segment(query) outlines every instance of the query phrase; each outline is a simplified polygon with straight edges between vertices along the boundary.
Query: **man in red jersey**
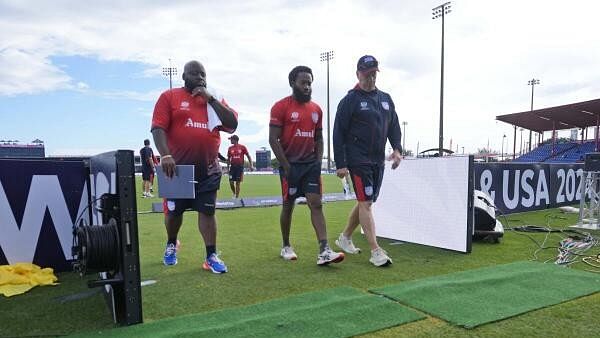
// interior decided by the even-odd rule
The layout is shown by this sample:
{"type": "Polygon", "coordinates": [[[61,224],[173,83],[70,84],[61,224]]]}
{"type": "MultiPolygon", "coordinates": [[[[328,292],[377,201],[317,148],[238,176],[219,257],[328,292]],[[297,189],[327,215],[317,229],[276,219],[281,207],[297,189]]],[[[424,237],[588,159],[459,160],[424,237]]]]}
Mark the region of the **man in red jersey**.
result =
{"type": "Polygon", "coordinates": [[[176,175],[176,164],[190,164],[195,166],[195,180],[192,184],[196,184],[196,199],[164,199],[165,222],[167,233],[167,243],[163,261],[165,265],[177,265],[177,236],[182,223],[183,213],[188,208],[198,211],[198,226],[206,247],[206,259],[203,265],[203,269],[218,273],[227,272],[227,265],[217,256],[216,245],[216,223],[215,212],[216,192],[220,185],[221,173],[218,157],[221,130],[231,133],[237,128],[237,113],[228,106],[224,99],[217,97],[206,89],[206,74],[204,66],[197,61],[190,61],[185,65],[183,75],[185,87],[172,89],[162,93],[157,102],[154,111],[151,130],[158,150],[161,155],[161,167],[167,178],[176,175]]]}
{"type": "Polygon", "coordinates": [[[311,213],[311,221],[316,233],[319,244],[319,254],[317,258],[317,265],[341,262],[344,258],[344,254],[332,251],[328,245],[326,225],[322,209],[322,191],[320,171],[323,148],[322,125],[322,112],[320,106],[311,101],[313,75],[311,69],[305,66],[296,66],[289,74],[289,84],[292,88],[293,94],[275,103],[271,110],[269,136],[270,145],[280,164],[279,172],[282,187],[283,205],[280,217],[280,224],[283,242],[280,256],[286,260],[296,260],[297,256],[292,247],[289,239],[291,224],[291,220],[296,198],[300,196],[305,196],[311,213]]]}
{"type": "Polygon", "coordinates": [[[227,155],[229,167],[229,180],[231,191],[232,189],[233,198],[239,198],[240,190],[241,183],[243,179],[244,161],[244,155],[246,156],[249,162],[250,169],[251,171],[253,167],[252,160],[248,152],[247,148],[243,145],[238,143],[240,138],[236,135],[234,135],[229,138],[232,145],[228,149],[228,153],[227,155]]]}

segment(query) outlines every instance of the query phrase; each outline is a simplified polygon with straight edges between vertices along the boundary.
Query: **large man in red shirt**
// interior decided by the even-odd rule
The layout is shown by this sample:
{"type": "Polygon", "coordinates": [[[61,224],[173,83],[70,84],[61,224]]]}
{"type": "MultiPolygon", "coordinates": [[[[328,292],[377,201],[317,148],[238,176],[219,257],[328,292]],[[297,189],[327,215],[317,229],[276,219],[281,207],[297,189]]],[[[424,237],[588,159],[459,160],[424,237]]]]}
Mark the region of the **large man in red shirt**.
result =
{"type": "Polygon", "coordinates": [[[250,169],[251,171],[253,167],[252,160],[246,147],[239,143],[239,137],[236,135],[234,135],[229,138],[232,145],[228,148],[227,159],[229,166],[229,181],[231,190],[233,194],[233,198],[239,198],[241,182],[243,181],[244,160],[244,156],[246,156],[249,162],[250,169]]]}
{"type": "Polygon", "coordinates": [[[328,245],[325,219],[323,214],[321,198],[322,190],[320,173],[323,150],[322,123],[322,112],[320,107],[315,103],[311,101],[313,75],[310,68],[303,66],[296,66],[289,74],[289,84],[292,88],[293,95],[286,97],[275,103],[271,110],[269,136],[270,145],[280,165],[280,178],[282,187],[283,205],[280,217],[280,224],[283,242],[280,256],[286,260],[296,260],[297,256],[292,247],[289,239],[291,224],[291,220],[296,198],[300,196],[305,196],[311,213],[311,221],[316,233],[319,244],[319,254],[317,258],[317,265],[341,262],[344,258],[344,254],[332,251],[328,245]]]}
{"type": "Polygon", "coordinates": [[[237,127],[237,113],[229,108],[224,99],[217,99],[206,89],[206,74],[204,66],[197,61],[190,61],[184,66],[183,79],[186,85],[182,88],[172,89],[162,93],[155,106],[151,129],[157,149],[161,155],[161,167],[167,177],[175,175],[176,164],[191,164],[195,166],[195,181],[196,199],[164,199],[165,222],[167,233],[167,243],[163,261],[165,265],[177,265],[177,235],[182,223],[183,213],[188,208],[198,211],[198,226],[206,247],[206,259],[203,265],[203,269],[218,273],[227,272],[227,266],[218,256],[216,250],[216,223],[215,212],[216,192],[220,186],[221,172],[217,157],[220,144],[220,130],[232,133],[237,127]]]}

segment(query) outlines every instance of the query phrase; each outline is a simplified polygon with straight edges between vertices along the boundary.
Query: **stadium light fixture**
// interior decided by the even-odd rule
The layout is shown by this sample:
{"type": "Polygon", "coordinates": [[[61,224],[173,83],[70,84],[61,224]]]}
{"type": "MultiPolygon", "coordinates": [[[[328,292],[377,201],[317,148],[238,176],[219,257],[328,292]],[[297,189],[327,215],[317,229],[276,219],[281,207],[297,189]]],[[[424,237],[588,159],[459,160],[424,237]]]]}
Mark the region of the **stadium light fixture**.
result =
{"type": "Polygon", "coordinates": [[[327,167],[328,173],[331,169],[331,148],[330,143],[331,138],[330,133],[330,99],[329,76],[329,63],[334,57],[334,51],[329,51],[320,53],[320,62],[326,62],[327,74],[327,79],[326,77],[327,85],[327,143],[327,167]]]}
{"type": "Polygon", "coordinates": [[[439,157],[443,156],[443,100],[444,78],[444,20],[445,16],[451,12],[451,2],[447,2],[432,9],[432,19],[436,19],[441,17],[442,23],[441,48],[441,70],[440,93],[440,100],[439,133],[439,157]]]}
{"type": "Polygon", "coordinates": [[[172,77],[176,75],[177,75],[177,68],[171,66],[171,59],[169,59],[169,67],[163,67],[162,70],[162,74],[169,77],[169,81],[170,89],[172,89],[172,77]]]}

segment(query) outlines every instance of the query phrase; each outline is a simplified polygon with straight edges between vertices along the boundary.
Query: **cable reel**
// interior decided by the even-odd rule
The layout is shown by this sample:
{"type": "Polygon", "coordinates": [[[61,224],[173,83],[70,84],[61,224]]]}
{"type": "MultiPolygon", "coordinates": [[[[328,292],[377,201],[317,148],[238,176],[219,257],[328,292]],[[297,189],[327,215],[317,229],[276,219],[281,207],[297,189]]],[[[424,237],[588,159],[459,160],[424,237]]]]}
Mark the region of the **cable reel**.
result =
{"type": "Polygon", "coordinates": [[[120,242],[117,222],[114,218],[110,218],[108,224],[87,226],[81,226],[77,228],[74,238],[73,254],[76,259],[74,263],[74,268],[82,276],[90,272],[115,271],[119,271],[120,251],[120,242]]]}

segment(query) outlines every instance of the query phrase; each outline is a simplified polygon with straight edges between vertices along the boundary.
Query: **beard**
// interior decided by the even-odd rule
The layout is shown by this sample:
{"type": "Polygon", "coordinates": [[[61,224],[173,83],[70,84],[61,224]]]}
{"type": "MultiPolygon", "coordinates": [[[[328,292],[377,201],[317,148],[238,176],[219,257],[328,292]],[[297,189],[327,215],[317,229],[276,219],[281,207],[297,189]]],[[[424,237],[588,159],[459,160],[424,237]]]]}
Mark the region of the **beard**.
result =
{"type": "Polygon", "coordinates": [[[184,87],[190,92],[192,92],[195,88],[200,86],[205,87],[206,87],[206,82],[204,81],[196,81],[184,80],[184,87]]]}
{"type": "Polygon", "coordinates": [[[291,87],[293,88],[293,95],[296,100],[302,103],[305,103],[310,101],[311,99],[311,93],[307,94],[304,94],[301,90],[295,87],[291,87]]]}

